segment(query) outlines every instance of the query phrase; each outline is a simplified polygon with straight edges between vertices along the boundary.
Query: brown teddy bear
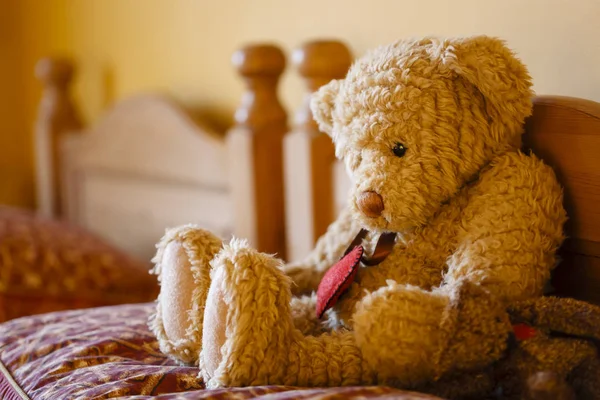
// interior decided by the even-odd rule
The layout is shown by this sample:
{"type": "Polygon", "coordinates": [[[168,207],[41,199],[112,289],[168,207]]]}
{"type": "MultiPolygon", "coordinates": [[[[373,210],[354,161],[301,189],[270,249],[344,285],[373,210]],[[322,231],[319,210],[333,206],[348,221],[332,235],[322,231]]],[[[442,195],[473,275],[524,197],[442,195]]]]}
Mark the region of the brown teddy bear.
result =
{"type": "Polygon", "coordinates": [[[534,156],[519,152],[523,123],[532,110],[531,82],[526,68],[500,40],[483,36],[469,38],[405,40],[374,50],[353,64],[345,79],[332,81],[316,93],[310,106],[321,129],[332,137],[338,157],[345,163],[354,183],[347,210],[333,223],[305,261],[285,266],[278,258],[257,252],[238,238],[228,243],[197,227],[185,226],[168,231],[158,246],[155,264],[162,285],[152,326],[163,351],[179,361],[197,364],[208,387],[274,384],[305,386],[384,384],[417,389],[465,371],[482,369],[503,357],[513,327],[505,308],[513,303],[541,296],[555,262],[555,252],[563,238],[562,192],[552,170],[534,156]]]}
{"type": "MultiPolygon", "coordinates": [[[[455,371],[434,382],[428,382],[417,389],[449,399],[562,400],[594,400],[600,398],[600,359],[595,341],[600,343],[600,307],[569,298],[539,297],[514,303],[506,310],[513,325],[513,330],[507,340],[499,337],[499,344],[508,342],[507,350],[498,361],[483,368],[469,371],[455,371]]],[[[469,289],[465,286],[463,290],[477,290],[474,286],[469,289]]]]}
{"type": "MultiPolygon", "coordinates": [[[[495,367],[497,380],[505,396],[521,394],[532,400],[555,399],[559,400],[582,399],[600,399],[600,358],[598,354],[598,344],[600,344],[600,307],[567,298],[542,297],[513,304],[508,310],[514,327],[521,329],[521,338],[517,337],[517,343],[513,342],[509,352],[495,367]]],[[[519,331],[515,329],[517,336],[519,331]]]]}

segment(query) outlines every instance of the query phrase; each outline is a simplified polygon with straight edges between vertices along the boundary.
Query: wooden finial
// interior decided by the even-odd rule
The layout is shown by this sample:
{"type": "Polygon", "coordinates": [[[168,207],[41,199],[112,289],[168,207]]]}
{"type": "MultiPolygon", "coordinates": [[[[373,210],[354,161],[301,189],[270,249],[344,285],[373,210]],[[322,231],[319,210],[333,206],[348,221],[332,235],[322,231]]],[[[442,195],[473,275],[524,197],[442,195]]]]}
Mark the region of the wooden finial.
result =
{"type": "Polygon", "coordinates": [[[258,76],[280,76],[285,68],[286,61],[284,53],[277,45],[263,44],[260,45],[249,45],[242,48],[235,52],[232,57],[232,62],[237,69],[240,75],[245,77],[258,76]]]}
{"type": "Polygon", "coordinates": [[[67,88],[71,82],[74,74],[74,68],[73,64],[70,60],[62,58],[44,58],[39,60],[35,67],[35,76],[46,86],[50,86],[67,88]]]}
{"type": "Polygon", "coordinates": [[[230,158],[231,185],[234,205],[235,235],[246,238],[261,251],[277,254],[281,258],[285,258],[285,227],[283,177],[283,137],[287,130],[287,115],[277,96],[277,87],[279,79],[285,67],[285,57],[281,49],[273,45],[253,45],[245,47],[234,54],[232,60],[234,65],[246,83],[246,89],[235,115],[236,126],[227,134],[228,151],[230,158]]]}
{"type": "Polygon", "coordinates": [[[66,59],[58,58],[44,58],[39,61],[35,68],[35,75],[44,85],[38,111],[35,129],[36,163],[37,175],[36,180],[37,188],[38,208],[41,214],[50,217],[61,215],[62,177],[60,151],[61,142],[65,136],[71,133],[75,133],[83,126],[70,95],[70,86],[74,73],[74,66],[72,62],[66,59]]]}
{"type": "Polygon", "coordinates": [[[304,102],[296,114],[294,129],[285,138],[284,144],[286,184],[286,210],[289,210],[286,217],[288,240],[288,249],[291,259],[299,258],[311,250],[319,236],[323,234],[334,218],[334,203],[333,164],[335,160],[334,148],[330,138],[319,131],[309,106],[312,93],[333,79],[340,79],[345,76],[352,61],[352,54],[343,42],[328,40],[320,40],[306,43],[293,52],[293,61],[298,71],[305,81],[307,90],[304,95],[304,102]]]}
{"type": "Polygon", "coordinates": [[[240,105],[235,114],[235,120],[238,125],[260,130],[264,125],[272,126],[277,125],[281,127],[287,124],[287,115],[280,102],[277,95],[277,87],[279,79],[285,68],[285,55],[279,47],[272,45],[253,45],[247,46],[235,52],[232,58],[232,63],[246,82],[247,86],[240,105]]]}
{"type": "Polygon", "coordinates": [[[309,106],[310,98],[311,94],[327,83],[334,79],[339,79],[344,78],[351,64],[352,58],[351,52],[345,44],[339,41],[328,40],[320,40],[308,42],[293,52],[292,60],[300,75],[305,79],[307,90],[303,107],[301,107],[296,116],[296,125],[307,125],[305,128],[315,132],[319,132],[317,126],[313,119],[309,106]]]}
{"type": "Polygon", "coordinates": [[[311,91],[314,91],[326,83],[333,79],[340,79],[345,76],[352,62],[352,56],[350,51],[346,45],[342,42],[333,40],[319,40],[305,43],[303,46],[295,50],[292,57],[293,62],[301,76],[307,79],[311,91]]]}

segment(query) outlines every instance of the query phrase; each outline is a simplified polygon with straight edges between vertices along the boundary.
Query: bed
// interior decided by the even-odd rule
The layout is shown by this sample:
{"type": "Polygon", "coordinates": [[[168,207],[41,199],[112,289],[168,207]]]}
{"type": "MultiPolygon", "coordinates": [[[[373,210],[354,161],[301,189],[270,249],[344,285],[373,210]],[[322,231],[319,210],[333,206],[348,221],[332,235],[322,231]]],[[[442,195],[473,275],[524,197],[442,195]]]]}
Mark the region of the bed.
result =
{"type": "Polygon", "coordinates": [[[235,126],[227,132],[210,124],[210,120],[161,94],[139,94],[114,104],[94,124],[84,125],[70,92],[76,66],[66,58],[42,59],[35,68],[43,87],[35,129],[37,211],[0,208],[0,321],[42,312],[125,303],[149,301],[156,298],[158,286],[155,277],[148,274],[157,243],[167,228],[188,223],[198,224],[224,237],[234,235],[248,238],[256,247],[285,257],[282,142],[287,129],[287,115],[277,97],[277,82],[286,65],[282,49],[271,45],[255,45],[242,49],[234,55],[235,64],[247,87],[237,112],[235,126]],[[269,186],[269,191],[256,189],[269,186]]]}
{"type": "Polygon", "coordinates": [[[158,290],[156,278],[148,273],[157,243],[167,228],[189,223],[200,225],[226,238],[234,235],[247,238],[262,250],[286,257],[282,142],[287,131],[287,114],[278,100],[277,83],[285,67],[285,54],[276,46],[259,44],[240,49],[234,56],[234,64],[247,86],[235,115],[235,126],[227,130],[214,123],[204,110],[193,110],[160,93],[138,94],[111,105],[94,124],[83,124],[71,92],[76,66],[72,61],[62,58],[43,58],[36,67],[36,74],[42,84],[42,94],[35,126],[35,150],[37,211],[0,207],[0,322],[21,316],[59,310],[155,300],[158,290]]]}
{"type": "MultiPolygon", "coordinates": [[[[182,197],[213,190],[221,196],[221,205],[231,202],[231,217],[214,223],[226,234],[232,232],[248,237],[263,251],[276,252],[286,258],[293,258],[310,246],[342,206],[347,179],[333,156],[331,144],[311,121],[305,103],[299,112],[296,124],[288,131],[284,111],[276,96],[276,82],[285,65],[283,53],[274,46],[246,47],[234,56],[234,63],[247,82],[248,89],[236,114],[236,126],[221,137],[200,129],[180,109],[161,98],[143,97],[116,106],[95,129],[96,139],[65,133],[79,124],[71,111],[64,113],[62,129],[50,124],[40,126],[49,138],[65,136],[48,144],[47,160],[55,171],[46,189],[46,212],[67,218],[109,236],[119,229],[115,221],[140,221],[145,230],[162,224],[179,222],[173,216],[151,213],[136,217],[127,212],[118,215],[118,205],[107,198],[102,205],[97,198],[109,188],[126,191],[130,184],[140,190],[126,193],[133,202],[164,190],[184,190],[182,197]],[[200,179],[201,173],[179,182],[181,171],[187,170],[194,157],[181,162],[187,166],[168,175],[165,160],[147,167],[164,174],[159,180],[150,180],[145,169],[129,170],[130,164],[117,164],[129,172],[123,178],[117,176],[95,151],[120,136],[123,141],[135,130],[126,124],[138,121],[133,115],[149,118],[153,125],[145,127],[152,132],[159,123],[156,115],[163,115],[163,130],[181,123],[186,126],[153,133],[173,139],[184,132],[201,137],[206,141],[193,148],[230,161],[222,166],[229,169],[220,186],[200,179]],[[114,221],[105,225],[91,222],[97,213],[113,215],[114,221]],[[255,190],[265,185],[273,189],[266,193],[255,190]],[[143,181],[147,186],[145,191],[137,187],[143,181]],[[77,154],[67,154],[77,148],[77,154]]],[[[382,387],[312,388],[262,387],[205,391],[195,369],[177,365],[160,353],[155,339],[145,324],[153,306],[151,302],[51,313],[17,319],[0,324],[0,397],[7,399],[97,399],[113,397],[181,399],[224,398],[306,399],[363,398],[436,399],[432,396],[382,387]]],[[[562,261],[555,271],[549,293],[560,296],[569,296],[600,304],[600,176],[600,104],[587,100],[554,96],[540,96],[535,99],[533,115],[526,121],[524,151],[533,151],[555,169],[565,189],[565,200],[570,219],[567,228],[569,238],[560,250],[562,261]]],[[[299,71],[307,79],[308,93],[328,80],[344,73],[351,58],[349,52],[340,42],[311,42],[293,56],[299,71]]],[[[185,218],[205,223],[216,208],[205,206],[185,218]]],[[[148,250],[140,241],[129,250],[141,254],[148,250]]],[[[174,195],[154,205],[160,209],[178,197],[174,195]]]]}
{"type": "Polygon", "coordinates": [[[38,207],[41,215],[65,220],[94,232],[132,255],[149,260],[155,251],[154,245],[167,227],[188,223],[198,223],[226,237],[232,234],[248,237],[254,244],[272,252],[281,253],[284,249],[281,233],[283,217],[283,194],[281,141],[287,130],[287,116],[277,98],[277,81],[285,66],[284,54],[277,46],[259,45],[242,49],[234,56],[239,72],[249,85],[236,114],[236,125],[228,132],[213,127],[206,118],[161,94],[142,94],[125,99],[104,112],[97,123],[84,127],[69,92],[74,65],[65,59],[45,59],[38,64],[37,73],[44,85],[36,127],[36,154],[38,207]],[[255,191],[256,185],[268,185],[274,188],[267,193],[255,191]],[[274,222],[258,225],[256,220],[269,218],[274,222]]]}

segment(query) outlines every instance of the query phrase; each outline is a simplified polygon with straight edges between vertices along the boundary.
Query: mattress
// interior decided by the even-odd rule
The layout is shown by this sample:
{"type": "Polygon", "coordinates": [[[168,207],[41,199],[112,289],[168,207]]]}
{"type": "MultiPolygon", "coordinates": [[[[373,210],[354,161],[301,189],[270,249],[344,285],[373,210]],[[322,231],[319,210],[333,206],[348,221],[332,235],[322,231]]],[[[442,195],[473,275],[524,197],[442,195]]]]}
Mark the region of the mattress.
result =
{"type": "Polygon", "coordinates": [[[138,399],[156,398],[167,399],[310,399],[438,399],[432,396],[385,387],[304,388],[274,386],[205,390],[196,368],[179,365],[162,354],[155,339],[145,323],[155,305],[147,303],[58,312],[26,317],[6,322],[0,325],[0,398],[7,400],[20,399],[103,399],[107,398],[138,399]]]}

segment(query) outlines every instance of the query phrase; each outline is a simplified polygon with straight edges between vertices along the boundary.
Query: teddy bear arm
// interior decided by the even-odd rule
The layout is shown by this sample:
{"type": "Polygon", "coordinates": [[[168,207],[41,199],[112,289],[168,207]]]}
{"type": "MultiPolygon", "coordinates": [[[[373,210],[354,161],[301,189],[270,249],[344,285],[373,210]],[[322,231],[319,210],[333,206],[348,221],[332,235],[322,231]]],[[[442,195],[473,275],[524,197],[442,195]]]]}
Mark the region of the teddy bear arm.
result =
{"type": "Polygon", "coordinates": [[[447,302],[445,298],[413,286],[401,285],[389,280],[388,285],[369,294],[358,304],[352,318],[352,327],[359,347],[368,365],[379,372],[380,379],[398,379],[405,385],[417,384],[423,380],[435,377],[435,353],[442,340],[442,335],[438,328],[442,314],[447,302]]]}
{"type": "Polygon", "coordinates": [[[333,264],[339,260],[348,245],[360,230],[360,228],[352,218],[349,207],[342,211],[338,217],[328,228],[326,233],[319,238],[312,252],[303,260],[291,263],[283,266],[283,271],[293,280],[292,289],[292,294],[306,294],[316,290],[320,281],[325,273],[333,264]]]}
{"type": "Polygon", "coordinates": [[[465,280],[484,288],[491,294],[498,297],[506,304],[516,301],[538,296],[543,293],[544,286],[550,275],[551,264],[548,260],[549,255],[544,256],[540,251],[527,253],[519,251],[510,251],[505,247],[493,248],[497,243],[515,244],[521,241],[532,240],[533,233],[522,231],[522,235],[515,232],[496,233],[491,237],[478,239],[462,246],[452,256],[448,264],[448,271],[442,284],[442,289],[450,293],[458,282],[465,280]]]}
{"type": "Polygon", "coordinates": [[[510,322],[503,305],[478,286],[465,281],[457,285],[454,292],[449,294],[439,290],[428,291],[417,287],[388,281],[388,285],[368,295],[359,303],[353,316],[353,330],[358,344],[367,363],[378,372],[379,378],[385,380],[392,379],[399,380],[404,385],[419,385],[440,377],[452,371],[471,370],[485,366],[499,358],[506,346],[510,322]]]}
{"type": "Polygon", "coordinates": [[[448,271],[441,285],[449,290],[458,282],[464,279],[486,288],[491,294],[508,303],[541,295],[556,261],[555,252],[564,238],[562,228],[566,217],[562,202],[562,192],[551,169],[533,156],[529,157],[520,152],[506,157],[502,164],[498,165],[482,183],[465,213],[470,219],[463,221],[465,232],[460,239],[457,249],[447,262],[448,271]]]}
{"type": "MultiPolygon", "coordinates": [[[[352,330],[320,331],[316,329],[302,331],[293,299],[290,305],[295,327],[289,335],[291,342],[287,351],[286,370],[284,384],[306,386],[337,386],[378,383],[415,387],[421,384],[426,384],[458,364],[466,368],[488,364],[490,357],[497,357],[504,348],[506,330],[494,329],[497,335],[489,334],[491,324],[508,326],[507,318],[502,318],[503,308],[492,306],[481,296],[484,292],[467,284],[459,290],[460,300],[454,302],[444,294],[431,292],[412,286],[400,285],[390,281],[387,286],[369,295],[365,301],[359,304],[357,312],[353,316],[352,330]],[[479,305],[486,309],[486,319],[477,326],[487,333],[485,341],[476,335],[457,334],[458,340],[454,340],[448,335],[473,325],[472,312],[479,305]],[[453,314],[455,310],[459,315],[455,319],[460,322],[449,327],[444,325],[444,314],[453,314]],[[467,347],[476,349],[466,352],[467,347]],[[485,354],[484,360],[478,354],[485,354]],[[461,342],[466,337],[467,344],[461,342]]],[[[303,298],[308,304],[315,300],[313,296],[303,298]]],[[[312,321],[312,316],[307,321],[312,321]]]]}

